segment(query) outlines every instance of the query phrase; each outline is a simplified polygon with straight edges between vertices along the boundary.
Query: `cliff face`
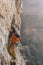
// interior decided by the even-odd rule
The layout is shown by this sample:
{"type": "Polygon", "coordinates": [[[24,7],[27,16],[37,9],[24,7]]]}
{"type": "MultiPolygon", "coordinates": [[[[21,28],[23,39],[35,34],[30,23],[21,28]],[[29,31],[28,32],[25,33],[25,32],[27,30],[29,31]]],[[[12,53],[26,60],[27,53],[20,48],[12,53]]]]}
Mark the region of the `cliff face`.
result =
{"type": "MultiPolygon", "coordinates": [[[[21,0],[0,0],[0,65],[10,65],[11,57],[8,53],[7,51],[7,47],[8,41],[9,30],[12,24],[14,27],[15,27],[19,35],[20,35],[21,23],[21,0]]],[[[16,64],[18,65],[17,62],[16,64]]],[[[18,54],[18,52],[16,53],[18,54]]],[[[20,56],[16,56],[18,57],[20,56]]],[[[20,65],[21,65],[21,64],[20,63],[20,65]]],[[[22,63],[22,65],[23,65],[23,64],[22,63]]]]}

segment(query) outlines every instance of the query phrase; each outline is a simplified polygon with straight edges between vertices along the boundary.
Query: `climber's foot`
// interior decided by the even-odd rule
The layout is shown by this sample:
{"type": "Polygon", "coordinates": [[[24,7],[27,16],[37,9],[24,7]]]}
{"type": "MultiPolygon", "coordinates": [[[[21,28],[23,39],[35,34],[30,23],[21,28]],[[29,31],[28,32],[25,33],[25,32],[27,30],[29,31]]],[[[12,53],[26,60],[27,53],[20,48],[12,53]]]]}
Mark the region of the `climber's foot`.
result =
{"type": "Polygon", "coordinates": [[[16,65],[16,63],[14,62],[10,62],[10,65],[16,65]]]}
{"type": "Polygon", "coordinates": [[[16,57],[12,57],[15,59],[16,59],[16,57]]]}

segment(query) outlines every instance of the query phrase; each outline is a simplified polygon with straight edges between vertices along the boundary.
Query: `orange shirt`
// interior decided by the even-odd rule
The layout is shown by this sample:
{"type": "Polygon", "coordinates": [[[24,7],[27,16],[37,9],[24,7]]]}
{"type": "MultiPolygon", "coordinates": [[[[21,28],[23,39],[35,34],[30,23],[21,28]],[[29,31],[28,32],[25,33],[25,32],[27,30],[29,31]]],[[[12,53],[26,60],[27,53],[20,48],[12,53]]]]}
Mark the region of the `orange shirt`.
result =
{"type": "Polygon", "coordinates": [[[11,45],[17,44],[15,43],[21,40],[19,39],[21,38],[17,38],[15,34],[13,34],[11,40],[11,45]]]}

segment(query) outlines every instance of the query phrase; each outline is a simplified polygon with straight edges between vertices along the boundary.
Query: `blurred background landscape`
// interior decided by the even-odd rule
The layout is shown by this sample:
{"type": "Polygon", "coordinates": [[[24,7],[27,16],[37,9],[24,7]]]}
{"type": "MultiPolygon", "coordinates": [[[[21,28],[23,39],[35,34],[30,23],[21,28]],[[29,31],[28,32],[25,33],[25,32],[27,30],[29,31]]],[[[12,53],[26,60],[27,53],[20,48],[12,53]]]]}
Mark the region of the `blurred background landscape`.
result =
{"type": "Polygon", "coordinates": [[[23,55],[24,54],[25,55],[27,60],[26,64],[29,65],[43,65],[43,0],[23,0],[22,3],[22,7],[23,11],[22,15],[22,19],[21,32],[22,40],[22,44],[24,47],[23,51],[21,51],[23,55]]]}

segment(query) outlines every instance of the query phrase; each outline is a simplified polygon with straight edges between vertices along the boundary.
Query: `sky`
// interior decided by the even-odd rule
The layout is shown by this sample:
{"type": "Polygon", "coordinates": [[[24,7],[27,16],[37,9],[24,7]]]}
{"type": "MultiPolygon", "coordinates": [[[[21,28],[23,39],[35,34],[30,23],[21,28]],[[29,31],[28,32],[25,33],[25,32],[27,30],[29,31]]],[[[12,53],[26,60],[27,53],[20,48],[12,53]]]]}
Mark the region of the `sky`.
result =
{"type": "Polygon", "coordinates": [[[24,15],[25,14],[36,15],[42,15],[43,17],[43,0],[22,0],[23,10],[24,15]]]}

